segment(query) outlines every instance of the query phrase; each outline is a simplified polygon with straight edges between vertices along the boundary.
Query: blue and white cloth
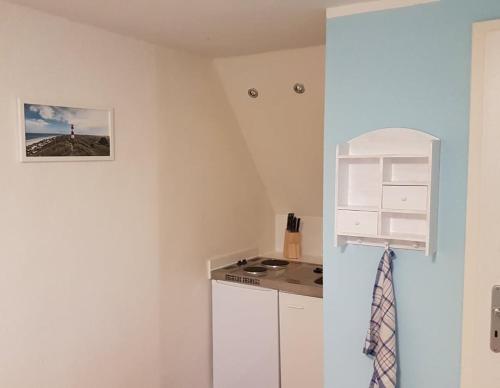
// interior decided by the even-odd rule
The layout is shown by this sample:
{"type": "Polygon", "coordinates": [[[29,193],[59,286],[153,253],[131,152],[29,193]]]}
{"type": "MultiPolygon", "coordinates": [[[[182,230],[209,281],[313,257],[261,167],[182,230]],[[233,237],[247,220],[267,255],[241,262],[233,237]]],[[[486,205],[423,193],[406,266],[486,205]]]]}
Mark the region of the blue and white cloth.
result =
{"type": "Polygon", "coordinates": [[[395,254],[390,250],[386,250],[379,264],[373,295],[370,326],[366,338],[363,352],[368,355],[374,356],[374,370],[371,382],[369,388],[395,388],[397,384],[397,350],[396,327],[396,307],[392,274],[392,258],[395,254]]]}

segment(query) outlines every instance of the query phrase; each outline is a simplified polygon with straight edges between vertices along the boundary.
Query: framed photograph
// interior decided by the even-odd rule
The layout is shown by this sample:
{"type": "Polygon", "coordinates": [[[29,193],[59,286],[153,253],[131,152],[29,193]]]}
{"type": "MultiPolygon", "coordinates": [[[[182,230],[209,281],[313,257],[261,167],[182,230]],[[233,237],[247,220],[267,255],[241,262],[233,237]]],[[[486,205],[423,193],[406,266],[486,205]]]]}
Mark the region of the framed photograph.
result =
{"type": "Polygon", "coordinates": [[[21,160],[29,162],[54,161],[83,161],[114,160],[113,109],[78,107],[72,107],[31,102],[19,100],[19,122],[21,153],[21,160]]]}

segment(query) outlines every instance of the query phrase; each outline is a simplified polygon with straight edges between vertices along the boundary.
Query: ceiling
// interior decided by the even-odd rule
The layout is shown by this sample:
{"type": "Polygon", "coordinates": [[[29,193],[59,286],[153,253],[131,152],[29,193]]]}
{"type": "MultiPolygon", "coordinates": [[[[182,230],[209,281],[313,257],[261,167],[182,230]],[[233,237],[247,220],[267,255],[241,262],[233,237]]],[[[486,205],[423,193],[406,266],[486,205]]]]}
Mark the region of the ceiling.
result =
{"type": "Polygon", "coordinates": [[[367,1],[365,0],[124,0],[12,0],[11,2],[24,5],[80,22],[89,24],[158,44],[181,49],[212,57],[235,56],[282,49],[295,48],[324,44],[325,9],[332,6],[367,1]]]}

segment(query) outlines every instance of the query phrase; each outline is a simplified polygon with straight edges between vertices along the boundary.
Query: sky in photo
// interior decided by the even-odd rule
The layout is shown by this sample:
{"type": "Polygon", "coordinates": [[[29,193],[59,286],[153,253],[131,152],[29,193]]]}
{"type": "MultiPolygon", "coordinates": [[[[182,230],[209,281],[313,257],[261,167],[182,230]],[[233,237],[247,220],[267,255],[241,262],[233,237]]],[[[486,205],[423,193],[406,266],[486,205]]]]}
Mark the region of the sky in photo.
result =
{"type": "Polygon", "coordinates": [[[90,135],[109,136],[108,129],[108,110],[75,108],[30,104],[24,104],[25,125],[26,133],[38,134],[70,134],[71,130],[71,124],[73,124],[75,133],[83,135],[90,135]]]}

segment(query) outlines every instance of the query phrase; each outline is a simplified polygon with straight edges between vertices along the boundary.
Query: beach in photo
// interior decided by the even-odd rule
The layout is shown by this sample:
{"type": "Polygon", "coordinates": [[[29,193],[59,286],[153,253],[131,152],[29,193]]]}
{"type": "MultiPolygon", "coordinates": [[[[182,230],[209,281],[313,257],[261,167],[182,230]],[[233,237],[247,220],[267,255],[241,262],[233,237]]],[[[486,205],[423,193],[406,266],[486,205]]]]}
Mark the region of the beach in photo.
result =
{"type": "Polygon", "coordinates": [[[111,144],[110,111],[102,109],[90,109],[23,103],[24,122],[25,156],[29,158],[60,157],[111,157],[111,144]]]}

